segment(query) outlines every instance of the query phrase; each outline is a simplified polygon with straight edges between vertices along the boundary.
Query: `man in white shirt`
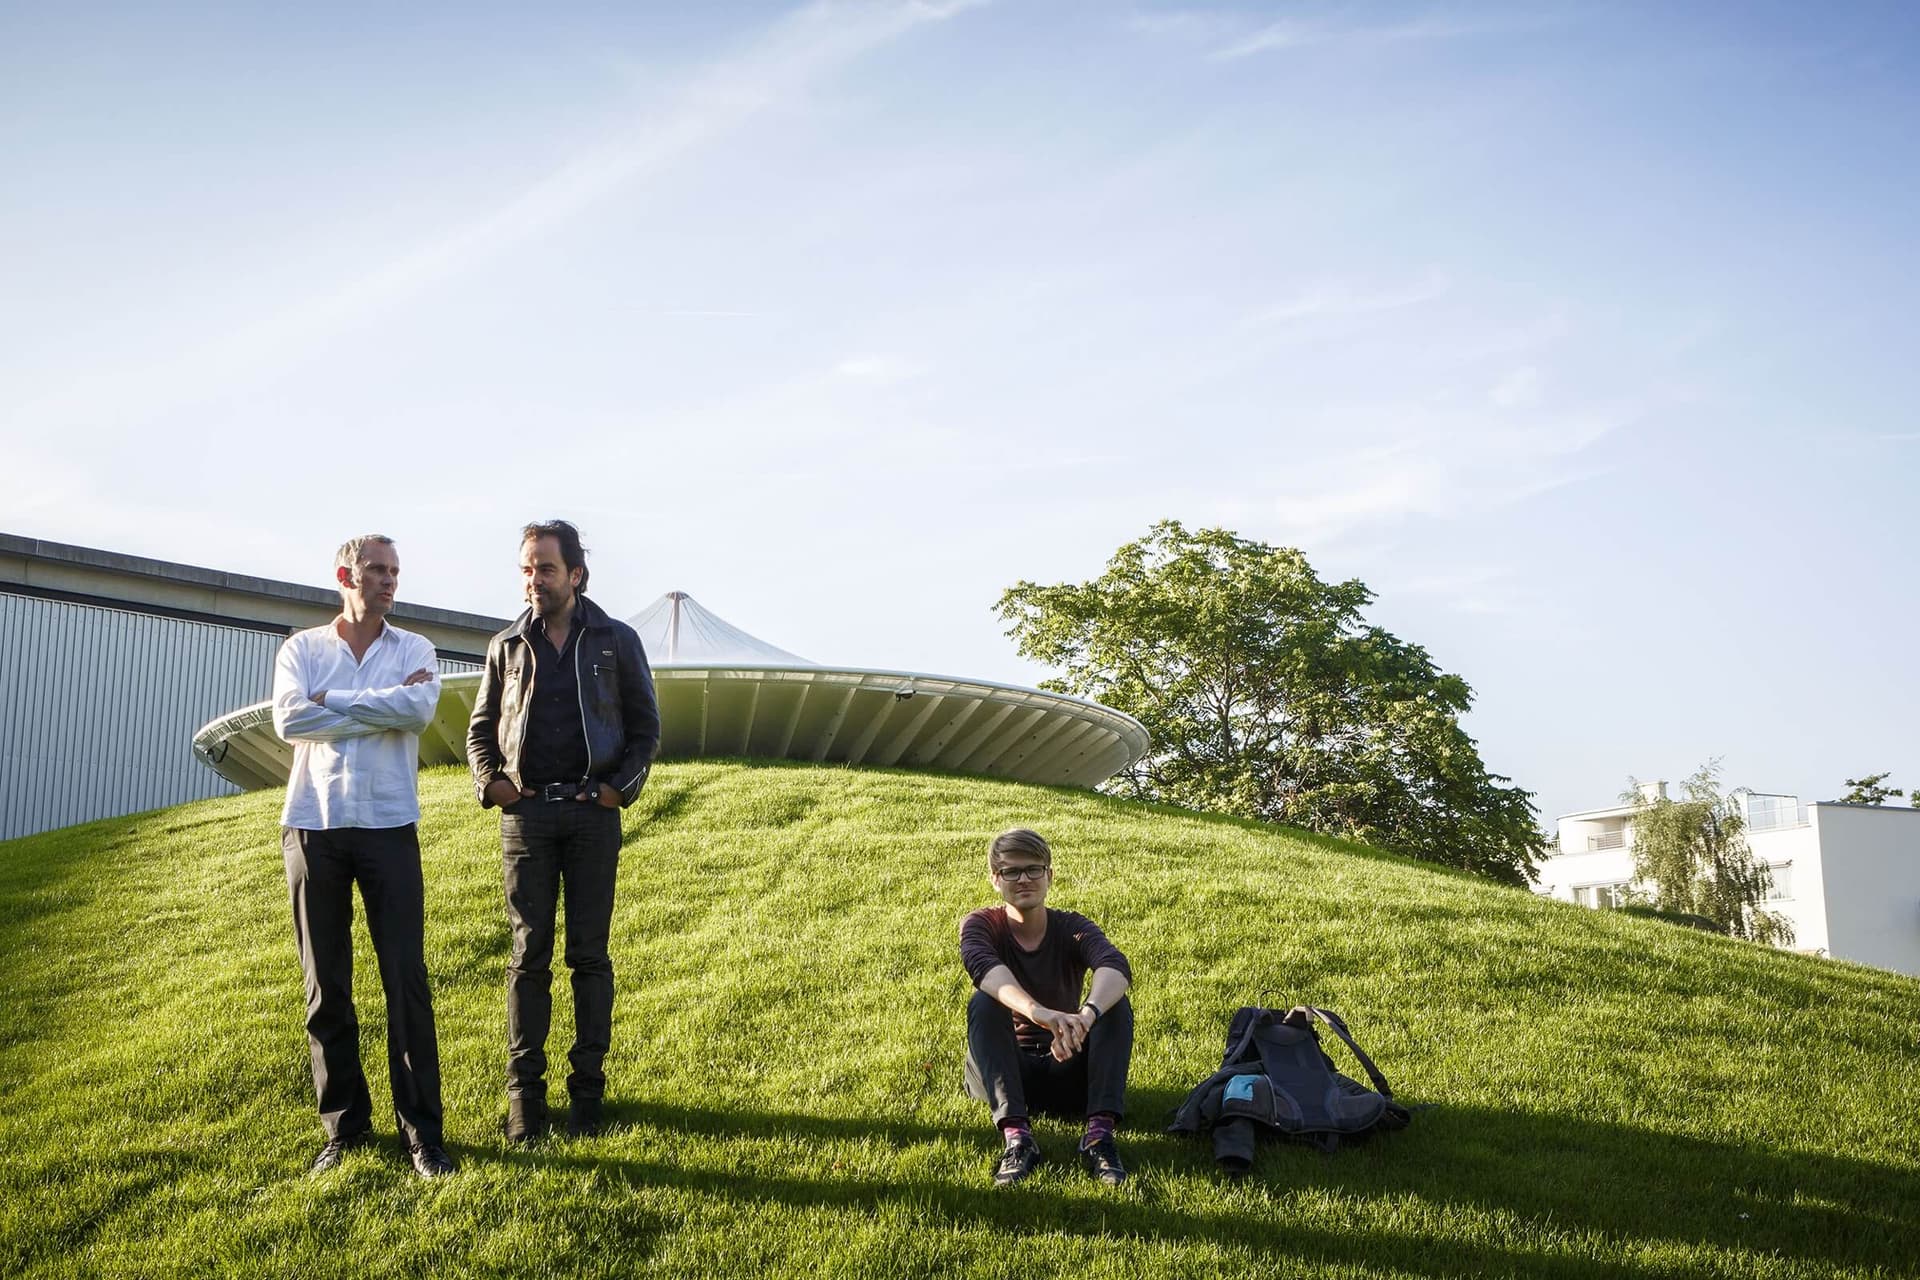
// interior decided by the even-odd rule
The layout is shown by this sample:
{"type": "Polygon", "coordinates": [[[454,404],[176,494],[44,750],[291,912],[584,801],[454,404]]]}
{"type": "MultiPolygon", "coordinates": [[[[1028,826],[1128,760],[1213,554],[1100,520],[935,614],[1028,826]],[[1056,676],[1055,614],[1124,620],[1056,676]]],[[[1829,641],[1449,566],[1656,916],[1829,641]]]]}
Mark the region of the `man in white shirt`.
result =
{"type": "Polygon", "coordinates": [[[371,1100],[359,1056],[359,1026],[352,999],[352,889],[358,881],[387,1003],[389,1070],[396,1119],[416,1173],[428,1179],[449,1174],[457,1167],[444,1149],[436,1030],[423,952],[424,887],[417,831],[418,734],[432,719],[441,689],[431,642],[386,623],[396,591],[400,563],[391,538],[366,534],[341,546],[334,566],[343,609],[334,622],[293,634],[279,650],[274,677],[273,718],[276,732],[295,747],[282,821],[282,845],[305,984],[312,1071],[326,1141],[311,1165],[316,1174],[340,1165],[345,1150],[371,1140],[371,1100]]]}

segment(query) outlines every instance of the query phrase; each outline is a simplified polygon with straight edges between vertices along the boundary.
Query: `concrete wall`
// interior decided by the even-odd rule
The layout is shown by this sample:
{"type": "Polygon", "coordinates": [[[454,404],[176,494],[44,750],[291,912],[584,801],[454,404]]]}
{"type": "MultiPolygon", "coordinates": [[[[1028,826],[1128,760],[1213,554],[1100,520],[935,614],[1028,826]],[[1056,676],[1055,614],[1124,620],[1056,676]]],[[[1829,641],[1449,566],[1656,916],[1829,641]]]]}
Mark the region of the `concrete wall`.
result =
{"type": "Polygon", "coordinates": [[[1630,850],[1622,848],[1602,851],[1566,853],[1545,860],[1540,867],[1535,890],[1560,900],[1575,901],[1575,890],[1589,885],[1625,882],[1633,880],[1633,862],[1630,850]]]}
{"type": "Polygon", "coordinates": [[[1832,956],[1920,976],[1920,811],[1904,807],[1820,803],[1810,806],[1810,818],[1824,865],[1825,906],[1832,956]]]}
{"type": "Polygon", "coordinates": [[[1748,844],[1755,860],[1776,868],[1786,866],[1782,887],[1790,890],[1787,896],[1765,902],[1764,907],[1785,916],[1795,931],[1789,949],[1814,954],[1830,954],[1830,932],[1826,912],[1826,869],[1820,835],[1812,825],[1803,825],[1747,833],[1748,844]]]}
{"type": "MultiPolygon", "coordinates": [[[[236,791],[193,756],[190,743],[199,727],[222,714],[270,696],[274,654],[290,631],[324,623],[338,614],[339,595],[322,587],[280,582],[0,533],[0,840],[236,791]]],[[[471,670],[505,620],[403,603],[392,612],[395,624],[427,636],[440,652],[442,671],[471,670]]],[[[323,569],[332,556],[322,547],[315,560],[323,569]]]]}
{"type": "Polygon", "coordinates": [[[194,758],[189,745],[197,725],[233,706],[268,696],[278,635],[56,601],[0,593],[0,839],[237,791],[194,758]]]}

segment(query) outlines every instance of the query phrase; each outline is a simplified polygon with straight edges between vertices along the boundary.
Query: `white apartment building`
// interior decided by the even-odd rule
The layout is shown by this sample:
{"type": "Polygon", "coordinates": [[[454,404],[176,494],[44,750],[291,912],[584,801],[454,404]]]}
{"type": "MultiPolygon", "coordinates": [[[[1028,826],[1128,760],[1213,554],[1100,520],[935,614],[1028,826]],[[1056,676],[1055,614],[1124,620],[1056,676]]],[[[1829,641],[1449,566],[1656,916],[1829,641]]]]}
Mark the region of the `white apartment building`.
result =
{"type": "MultiPolygon", "coordinates": [[[[1748,844],[1756,860],[1772,868],[1774,886],[1766,907],[1787,916],[1795,932],[1792,949],[1920,976],[1920,809],[1829,802],[1805,803],[1795,796],[1735,791],[1746,815],[1748,844]]],[[[1619,906],[1634,881],[1632,850],[1634,806],[1620,804],[1562,816],[1558,821],[1558,852],[1541,864],[1534,888],[1544,895],[1593,907],[1619,906]]],[[[1651,794],[1665,795],[1665,782],[1644,784],[1651,794]]]]}

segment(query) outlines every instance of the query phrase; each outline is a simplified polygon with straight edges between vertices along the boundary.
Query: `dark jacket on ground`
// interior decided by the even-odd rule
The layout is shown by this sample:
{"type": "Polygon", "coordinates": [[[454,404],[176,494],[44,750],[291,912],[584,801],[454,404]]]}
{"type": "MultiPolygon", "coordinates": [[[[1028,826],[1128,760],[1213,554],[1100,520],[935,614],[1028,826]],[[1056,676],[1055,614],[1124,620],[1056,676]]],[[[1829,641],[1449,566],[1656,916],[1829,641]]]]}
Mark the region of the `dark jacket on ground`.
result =
{"type": "MultiPolygon", "coordinates": [[[[577,595],[573,624],[580,634],[572,650],[590,777],[616,787],[625,807],[638,798],[660,740],[660,720],[651,671],[639,637],[630,625],[611,617],[587,596],[577,595]]],[[[485,793],[491,782],[502,777],[521,786],[522,759],[534,674],[534,661],[528,631],[534,616],[530,608],[490,641],[467,737],[468,760],[482,807],[490,806],[485,793]]]]}

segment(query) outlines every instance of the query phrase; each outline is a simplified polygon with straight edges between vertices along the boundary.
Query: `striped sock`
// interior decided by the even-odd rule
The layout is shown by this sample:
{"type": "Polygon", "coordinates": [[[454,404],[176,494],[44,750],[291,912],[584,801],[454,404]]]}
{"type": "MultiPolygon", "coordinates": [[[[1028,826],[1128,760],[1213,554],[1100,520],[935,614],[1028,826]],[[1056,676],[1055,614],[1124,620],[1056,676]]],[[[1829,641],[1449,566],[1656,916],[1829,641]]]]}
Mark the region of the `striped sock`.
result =
{"type": "Polygon", "coordinates": [[[1111,1113],[1099,1112],[1087,1116],[1085,1135],[1080,1145],[1081,1149],[1087,1149],[1099,1141],[1112,1139],[1118,1117],[1111,1113]]]}
{"type": "Polygon", "coordinates": [[[1031,1139],[1030,1121],[1025,1117],[1010,1117],[1000,1122],[999,1126],[1006,1144],[1010,1146],[1022,1139],[1031,1139]]]}

